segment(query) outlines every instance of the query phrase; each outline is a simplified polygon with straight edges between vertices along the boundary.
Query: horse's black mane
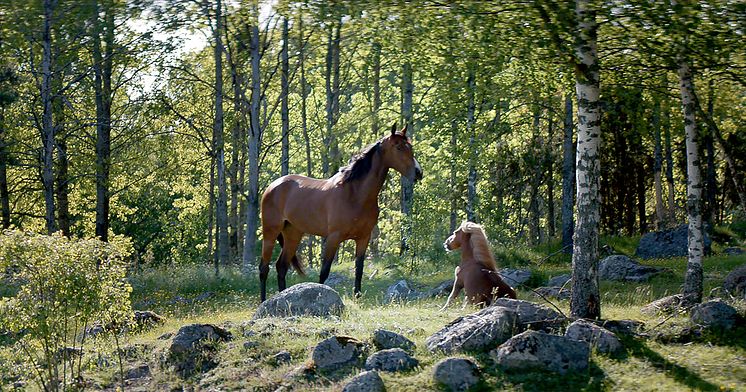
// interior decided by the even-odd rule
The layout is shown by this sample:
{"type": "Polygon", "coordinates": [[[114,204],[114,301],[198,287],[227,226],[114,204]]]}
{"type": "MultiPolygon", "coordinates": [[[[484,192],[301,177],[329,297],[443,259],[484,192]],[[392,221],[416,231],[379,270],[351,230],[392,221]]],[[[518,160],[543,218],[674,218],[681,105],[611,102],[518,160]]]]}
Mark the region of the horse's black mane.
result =
{"type": "Polygon", "coordinates": [[[343,174],[342,182],[346,182],[353,181],[364,177],[371,169],[373,157],[380,149],[380,140],[367,146],[360,152],[352,156],[349,161],[347,166],[341,168],[340,170],[343,174]]]}

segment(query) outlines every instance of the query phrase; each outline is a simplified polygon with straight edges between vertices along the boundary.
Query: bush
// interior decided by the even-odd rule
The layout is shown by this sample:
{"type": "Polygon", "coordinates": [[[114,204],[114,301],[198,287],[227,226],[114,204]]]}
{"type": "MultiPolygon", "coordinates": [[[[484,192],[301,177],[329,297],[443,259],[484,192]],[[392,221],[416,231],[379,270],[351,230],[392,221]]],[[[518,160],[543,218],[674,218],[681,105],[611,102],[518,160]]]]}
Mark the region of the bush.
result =
{"type": "Polygon", "coordinates": [[[21,336],[15,343],[18,347],[17,352],[28,360],[35,380],[43,390],[54,390],[67,389],[68,383],[82,383],[82,342],[76,339],[89,323],[99,321],[106,325],[123,325],[131,316],[130,294],[131,289],[125,278],[127,257],[132,253],[129,241],[117,240],[113,243],[105,243],[94,239],[72,240],[59,235],[45,236],[7,230],[0,238],[0,271],[10,271],[18,289],[14,296],[0,298],[0,329],[21,336]]]}

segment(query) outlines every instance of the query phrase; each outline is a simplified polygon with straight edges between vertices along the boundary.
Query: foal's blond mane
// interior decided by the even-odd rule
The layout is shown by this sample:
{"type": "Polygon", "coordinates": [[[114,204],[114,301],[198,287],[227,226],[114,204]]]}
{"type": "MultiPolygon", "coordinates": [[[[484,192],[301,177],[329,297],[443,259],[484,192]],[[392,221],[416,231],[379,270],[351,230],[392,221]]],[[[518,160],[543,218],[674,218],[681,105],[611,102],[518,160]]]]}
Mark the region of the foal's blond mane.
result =
{"type": "Polygon", "coordinates": [[[481,263],[490,270],[497,271],[497,265],[493,255],[486,235],[483,226],[469,221],[464,221],[460,228],[464,233],[471,234],[470,240],[470,244],[472,248],[475,259],[481,263]]]}

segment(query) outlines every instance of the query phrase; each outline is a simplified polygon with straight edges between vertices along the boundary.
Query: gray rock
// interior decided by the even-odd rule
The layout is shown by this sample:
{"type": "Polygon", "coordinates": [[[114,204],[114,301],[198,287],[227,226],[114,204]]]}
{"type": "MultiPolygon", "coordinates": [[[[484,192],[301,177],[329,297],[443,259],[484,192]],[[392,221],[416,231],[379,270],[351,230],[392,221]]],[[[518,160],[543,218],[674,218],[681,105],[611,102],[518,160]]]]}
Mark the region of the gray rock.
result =
{"type": "Polygon", "coordinates": [[[571,280],[572,276],[571,274],[564,274],[554,277],[553,277],[548,281],[547,286],[552,287],[561,287],[571,280]]]}
{"type": "Polygon", "coordinates": [[[601,327],[596,325],[589,321],[580,319],[572,323],[566,330],[565,336],[571,339],[583,341],[589,343],[599,352],[607,354],[619,354],[624,348],[622,344],[614,333],[601,327]]]}
{"type": "Polygon", "coordinates": [[[746,252],[743,248],[737,247],[728,247],[723,250],[723,253],[730,256],[735,256],[744,254],[746,252]]]}
{"type": "Polygon", "coordinates": [[[196,372],[203,372],[211,369],[217,366],[217,357],[214,355],[217,350],[216,343],[228,341],[232,340],[232,334],[229,332],[217,326],[210,324],[192,324],[181,327],[172,340],[170,345],[166,351],[166,363],[178,374],[183,377],[187,377],[196,372]]]}
{"type": "Polygon", "coordinates": [[[737,324],[739,317],[736,309],[720,300],[712,300],[700,304],[692,308],[690,315],[690,320],[695,324],[707,328],[733,329],[737,324]]]}
{"type": "MultiPolygon", "coordinates": [[[[634,254],[641,258],[661,258],[680,257],[687,256],[688,252],[688,224],[683,224],[673,229],[646,233],[642,237],[634,254]]],[[[711,241],[706,234],[704,239],[706,255],[710,253],[711,241]]]]}
{"type": "Polygon", "coordinates": [[[312,351],[312,360],[318,370],[325,371],[331,371],[352,365],[358,365],[366,350],[364,344],[356,339],[346,336],[334,336],[320,342],[312,351]]]}
{"type": "Polygon", "coordinates": [[[390,331],[379,329],[374,331],[371,341],[378,350],[396,348],[400,348],[411,353],[414,349],[416,345],[412,341],[400,334],[390,331]]]}
{"type": "Polygon", "coordinates": [[[345,276],[341,275],[337,273],[330,273],[326,280],[323,284],[333,288],[337,288],[344,285],[348,285],[351,281],[351,280],[345,276]]]}
{"type": "Polygon", "coordinates": [[[418,298],[434,298],[439,297],[448,296],[452,290],[454,281],[455,280],[451,279],[442,282],[432,289],[431,289],[419,294],[418,298]]]}
{"type": "Polygon", "coordinates": [[[377,371],[373,370],[369,371],[365,371],[357,375],[346,384],[342,390],[342,392],[385,392],[386,390],[384,383],[377,371]]]}
{"type": "Polygon", "coordinates": [[[142,379],[140,378],[150,377],[151,371],[149,365],[145,364],[141,364],[141,365],[128,369],[125,374],[124,377],[125,380],[142,379]]]}
{"type": "Polygon", "coordinates": [[[396,301],[404,301],[408,300],[413,299],[419,296],[419,293],[412,289],[406,280],[400,280],[395,283],[387,288],[385,299],[385,302],[388,303],[396,301]]]}
{"type": "Polygon", "coordinates": [[[411,370],[419,365],[419,361],[400,348],[393,348],[391,349],[381,350],[368,357],[365,363],[365,370],[377,370],[389,372],[395,372],[411,370]]]}
{"type": "Polygon", "coordinates": [[[683,304],[682,301],[684,297],[680,294],[673,295],[661,298],[650,303],[641,308],[641,313],[651,315],[655,315],[661,313],[671,313],[681,308],[683,304]]]}
{"type": "Polygon", "coordinates": [[[543,332],[529,330],[511,338],[498,348],[490,352],[490,356],[501,369],[511,371],[544,370],[564,374],[568,372],[582,372],[587,370],[589,363],[589,357],[590,351],[587,343],[570,339],[564,336],[552,335],[543,332]]]}
{"type": "Polygon", "coordinates": [[[502,278],[505,283],[512,287],[518,286],[524,283],[529,280],[532,275],[531,271],[527,270],[515,269],[509,269],[505,268],[498,271],[502,278]]]}
{"type": "Polygon", "coordinates": [[[569,288],[555,287],[539,287],[534,290],[534,295],[540,298],[542,296],[550,298],[556,298],[562,300],[569,299],[571,295],[571,291],[569,288]]]}
{"type": "Polygon", "coordinates": [[[554,310],[546,306],[523,300],[504,298],[500,298],[495,300],[492,306],[496,306],[508,308],[516,312],[520,326],[520,330],[527,329],[550,330],[558,328],[566,324],[568,320],[554,310]]]}
{"type": "Polygon", "coordinates": [[[746,298],[746,265],[742,265],[729,273],[724,280],[723,288],[727,293],[736,297],[746,298]]]}
{"type": "Polygon", "coordinates": [[[290,363],[292,359],[291,354],[286,350],[284,350],[279,352],[273,356],[273,360],[276,365],[280,365],[290,363]]]}
{"type": "Polygon", "coordinates": [[[640,282],[646,281],[652,277],[667,270],[662,268],[641,265],[627,256],[621,255],[612,255],[602,260],[599,265],[599,279],[605,280],[640,282]]]}
{"type": "Polygon", "coordinates": [[[159,340],[167,340],[172,338],[174,334],[171,332],[166,332],[156,338],[159,340]]]}
{"type": "Polygon", "coordinates": [[[275,295],[261,304],[252,319],[271,317],[306,316],[311,316],[326,317],[334,315],[340,316],[345,308],[341,298],[337,292],[328,286],[316,283],[307,282],[295,285],[275,295]]]}
{"type": "Polygon", "coordinates": [[[480,379],[478,367],[474,362],[468,359],[460,358],[447,358],[438,362],[434,367],[433,378],[436,383],[445,386],[449,391],[460,392],[466,391],[479,383],[480,379]]]}
{"type": "Polygon", "coordinates": [[[143,311],[135,310],[133,316],[136,328],[141,329],[150,328],[155,326],[164,324],[166,322],[166,318],[152,311],[143,311]]]}
{"type": "Polygon", "coordinates": [[[247,341],[243,343],[243,347],[245,350],[249,350],[253,348],[258,347],[260,346],[259,342],[255,341],[247,341]]]}
{"type": "Polygon", "coordinates": [[[639,336],[643,335],[644,323],[640,321],[634,320],[623,319],[621,320],[590,320],[591,322],[612,332],[618,335],[639,336]]]}
{"type": "Polygon", "coordinates": [[[466,351],[480,351],[488,349],[503,342],[512,336],[519,328],[517,312],[501,306],[491,306],[473,314],[458,318],[426,339],[427,348],[432,352],[439,351],[447,353],[466,351]]]}

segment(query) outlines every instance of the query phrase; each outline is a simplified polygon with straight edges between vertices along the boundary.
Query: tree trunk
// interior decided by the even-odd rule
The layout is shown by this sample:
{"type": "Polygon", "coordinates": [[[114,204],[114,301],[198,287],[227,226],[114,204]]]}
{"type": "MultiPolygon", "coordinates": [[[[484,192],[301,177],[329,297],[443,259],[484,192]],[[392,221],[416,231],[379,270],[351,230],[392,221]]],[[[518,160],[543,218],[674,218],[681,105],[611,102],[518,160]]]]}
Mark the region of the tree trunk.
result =
{"type": "Polygon", "coordinates": [[[288,41],[288,17],[283,17],[282,37],[283,41],[282,48],[282,63],[281,86],[281,118],[282,128],[281,175],[284,176],[289,173],[289,114],[288,110],[289,80],[289,56],[288,52],[289,48],[288,41]]]}
{"type": "MultiPolygon", "coordinates": [[[[646,233],[648,229],[647,226],[646,203],[647,203],[646,198],[645,176],[646,172],[643,157],[637,153],[638,156],[636,165],[637,169],[635,172],[636,183],[639,229],[639,233],[642,234],[646,233]]],[[[637,146],[641,151],[643,147],[641,143],[637,146]]]]}
{"type": "Polygon", "coordinates": [[[538,101],[534,109],[533,120],[533,143],[530,160],[533,164],[533,175],[531,179],[530,197],[529,204],[529,243],[535,245],[540,242],[540,223],[539,200],[539,188],[541,180],[541,154],[539,153],[542,144],[540,140],[539,132],[541,112],[538,101]]]}
{"type": "Polygon", "coordinates": [[[57,219],[60,231],[65,237],[70,237],[71,233],[71,222],[69,210],[69,162],[67,152],[66,136],[64,105],[61,98],[53,100],[53,112],[57,120],[56,141],[57,152],[56,163],[55,189],[57,210],[57,219]]]}
{"type": "MultiPolygon", "coordinates": [[[[410,246],[410,239],[412,231],[411,222],[411,212],[413,197],[413,182],[403,176],[401,178],[401,209],[404,216],[401,229],[400,256],[408,253],[410,246]]],[[[413,73],[411,63],[405,62],[402,69],[402,81],[401,90],[402,96],[401,113],[407,132],[408,137],[412,137],[414,133],[413,116],[413,92],[414,88],[413,81],[413,73]]]]}
{"type": "Polygon", "coordinates": [[[241,152],[243,147],[242,138],[242,128],[244,119],[242,81],[238,68],[237,60],[232,52],[229,49],[229,64],[231,72],[231,78],[233,90],[233,101],[234,121],[231,134],[231,143],[232,147],[231,156],[231,163],[229,167],[230,197],[229,216],[229,244],[231,261],[235,261],[239,256],[239,239],[240,231],[239,198],[241,197],[242,181],[239,180],[239,170],[242,161],[241,156],[241,152]]]}
{"type": "MultiPolygon", "coordinates": [[[[332,61],[333,67],[332,98],[333,96],[332,107],[332,126],[336,125],[340,115],[340,46],[342,21],[341,16],[337,22],[333,40],[333,56],[332,61]]],[[[336,173],[339,169],[341,160],[336,132],[332,132],[330,141],[331,147],[330,155],[331,165],[331,174],[336,173]]]]}
{"type": "Polygon", "coordinates": [[[476,151],[475,108],[475,102],[476,78],[474,65],[468,64],[467,87],[467,96],[466,130],[469,135],[469,170],[467,182],[467,206],[466,204],[467,219],[472,222],[477,222],[476,206],[477,204],[477,192],[476,187],[477,183],[476,156],[479,153],[476,151]]]}
{"type": "MultiPolygon", "coordinates": [[[[210,151],[211,160],[210,158],[210,171],[208,197],[208,213],[207,211],[208,218],[207,227],[208,225],[207,234],[207,248],[205,257],[207,261],[213,259],[213,250],[214,242],[213,235],[214,231],[215,203],[215,158],[210,151]]],[[[219,268],[215,264],[216,274],[219,272],[219,268]]]]}
{"type": "Polygon", "coordinates": [[[96,160],[96,225],[95,234],[102,241],[108,242],[110,198],[111,137],[111,107],[113,99],[112,94],[112,82],[114,46],[114,13],[108,6],[104,10],[105,18],[103,26],[98,19],[98,4],[96,4],[95,22],[97,27],[94,39],[93,55],[94,59],[95,89],[97,113],[96,160]],[[103,36],[103,49],[101,38],[103,36]]]}
{"type": "Polygon", "coordinates": [[[256,250],[257,232],[259,220],[259,149],[261,145],[262,133],[260,126],[259,117],[261,93],[260,56],[258,9],[255,3],[253,7],[254,17],[251,28],[250,44],[251,68],[252,73],[250,119],[251,124],[248,145],[248,168],[249,174],[248,203],[246,215],[247,220],[243,254],[243,262],[244,272],[248,274],[249,270],[256,260],[256,250]]]}
{"type": "Polygon", "coordinates": [[[216,209],[216,221],[217,229],[216,242],[217,256],[216,275],[218,271],[218,264],[227,265],[229,260],[227,189],[225,156],[224,129],[223,92],[223,79],[222,58],[223,54],[222,33],[223,28],[222,1],[216,0],[214,37],[215,43],[214,53],[215,69],[215,114],[213,126],[213,145],[216,162],[217,185],[218,191],[216,209]]]}
{"type": "Polygon", "coordinates": [[[8,148],[8,144],[6,140],[4,117],[4,107],[0,107],[0,204],[2,220],[2,228],[6,229],[10,228],[11,221],[11,217],[8,182],[7,169],[10,159],[8,148]]]}
{"type": "Polygon", "coordinates": [[[330,164],[331,146],[334,120],[333,115],[334,111],[333,103],[334,101],[332,85],[332,76],[334,52],[333,38],[334,36],[334,27],[329,25],[327,37],[327,47],[325,67],[325,80],[326,102],[325,108],[326,114],[326,131],[323,138],[324,146],[324,150],[322,154],[322,170],[324,177],[329,177],[333,174],[330,170],[330,164]]]}
{"type": "Polygon", "coordinates": [[[576,86],[578,102],[578,122],[576,183],[577,187],[577,222],[575,227],[573,255],[572,290],[570,306],[572,316],[582,318],[600,318],[601,314],[598,280],[598,241],[600,216],[599,209],[599,194],[600,160],[599,154],[600,138],[599,68],[597,52],[597,33],[596,14],[594,10],[589,9],[589,0],[576,0],[576,13],[579,25],[579,30],[576,37],[576,86]]]}
{"type": "MultiPolygon", "coordinates": [[[[379,133],[380,128],[378,112],[379,112],[381,104],[380,83],[381,59],[381,51],[382,47],[379,42],[374,42],[372,45],[372,60],[373,76],[372,80],[373,96],[373,104],[371,109],[372,131],[373,135],[377,138],[381,136],[379,133]]],[[[371,256],[374,258],[380,257],[379,248],[380,229],[376,221],[371,237],[369,247],[371,256]]]]}
{"type": "Polygon", "coordinates": [[[689,226],[688,245],[688,260],[683,292],[688,303],[697,303],[701,302],[703,291],[703,277],[702,260],[704,252],[704,240],[701,208],[703,184],[701,180],[696,119],[695,93],[692,74],[687,60],[679,59],[678,70],[683,111],[685,123],[687,159],[687,209],[689,226]]]}
{"type": "Polygon", "coordinates": [[[575,169],[575,146],[573,142],[573,131],[574,127],[573,114],[572,94],[567,94],[565,100],[565,117],[563,139],[563,169],[562,192],[562,246],[565,253],[571,253],[573,241],[573,226],[574,224],[573,213],[575,169]]]}
{"type": "Polygon", "coordinates": [[[547,186],[547,214],[548,234],[549,238],[553,239],[556,233],[555,220],[554,182],[553,170],[553,165],[554,161],[551,146],[553,146],[554,119],[553,115],[550,114],[548,124],[548,137],[547,142],[548,144],[545,150],[547,166],[546,174],[547,186]]]}
{"type": "Polygon", "coordinates": [[[45,202],[45,217],[47,233],[51,234],[57,231],[55,216],[55,201],[53,165],[54,161],[54,129],[52,113],[52,95],[51,91],[52,79],[52,54],[51,50],[52,40],[51,34],[52,26],[53,0],[44,0],[43,6],[44,10],[42,41],[42,82],[40,87],[41,103],[43,107],[41,136],[43,148],[41,173],[45,202]]]}
{"type": "Polygon", "coordinates": [[[668,193],[668,212],[667,225],[676,222],[676,215],[675,194],[674,190],[675,186],[673,174],[673,170],[674,162],[673,164],[672,144],[670,130],[670,113],[666,110],[666,119],[664,129],[665,155],[666,165],[666,178],[668,193]]]}
{"type": "MultiPolygon", "coordinates": [[[[308,132],[307,115],[307,96],[308,90],[305,72],[305,56],[306,42],[304,36],[302,8],[298,17],[299,31],[299,58],[300,78],[301,100],[301,128],[305,146],[306,166],[306,175],[312,178],[313,168],[313,164],[311,156],[311,152],[310,137],[308,132]]],[[[308,234],[306,242],[307,255],[309,266],[313,266],[313,249],[314,237],[308,234]]]]}
{"type": "Polygon", "coordinates": [[[452,120],[451,123],[450,158],[450,176],[449,180],[450,196],[450,229],[449,233],[453,233],[458,226],[457,218],[457,213],[459,194],[457,180],[457,166],[458,152],[457,148],[458,134],[458,124],[456,120],[452,120]]]}
{"type": "Polygon", "coordinates": [[[664,208],[662,189],[662,168],[663,160],[661,134],[660,109],[660,99],[656,94],[653,110],[652,126],[653,128],[655,142],[654,151],[654,182],[656,205],[656,229],[661,230],[666,226],[665,222],[666,218],[665,207],[664,208]]]}
{"type": "MultiPolygon", "coordinates": [[[[717,198],[716,200],[717,190],[716,167],[715,161],[714,140],[713,136],[715,132],[713,128],[708,126],[707,130],[704,134],[703,140],[706,153],[706,176],[705,199],[706,201],[704,213],[704,220],[706,223],[706,230],[711,230],[715,221],[717,206],[717,198]]],[[[709,80],[709,94],[707,106],[708,117],[712,120],[714,109],[714,92],[713,79],[709,80]]]]}

